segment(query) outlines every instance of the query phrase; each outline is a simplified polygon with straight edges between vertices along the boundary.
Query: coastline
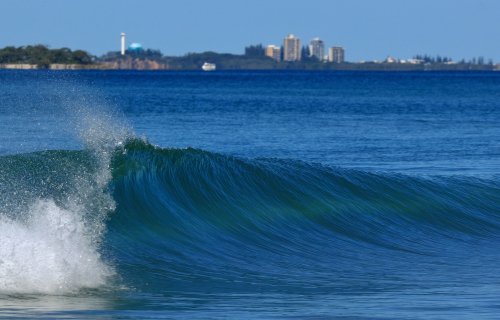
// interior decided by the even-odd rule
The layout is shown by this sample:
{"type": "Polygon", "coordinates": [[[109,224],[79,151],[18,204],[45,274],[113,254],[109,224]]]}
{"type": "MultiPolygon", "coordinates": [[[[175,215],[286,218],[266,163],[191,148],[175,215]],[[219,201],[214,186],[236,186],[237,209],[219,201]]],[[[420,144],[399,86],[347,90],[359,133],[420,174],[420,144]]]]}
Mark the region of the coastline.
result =
{"type": "MultiPolygon", "coordinates": [[[[245,65],[237,66],[232,65],[227,67],[223,65],[217,65],[217,70],[223,70],[227,71],[234,70],[265,71],[366,71],[386,71],[390,72],[429,71],[455,71],[466,72],[489,71],[500,71],[500,65],[476,65],[462,64],[448,65],[434,64],[426,65],[422,64],[418,65],[386,63],[345,63],[341,64],[327,65],[322,67],[297,64],[289,64],[266,67],[263,66],[253,67],[245,65]]],[[[162,63],[152,60],[138,60],[136,61],[116,61],[87,64],[51,64],[44,67],[34,64],[13,63],[7,64],[0,64],[0,70],[106,70],[125,70],[148,71],[201,71],[201,67],[182,67],[166,63],[162,63]]]]}

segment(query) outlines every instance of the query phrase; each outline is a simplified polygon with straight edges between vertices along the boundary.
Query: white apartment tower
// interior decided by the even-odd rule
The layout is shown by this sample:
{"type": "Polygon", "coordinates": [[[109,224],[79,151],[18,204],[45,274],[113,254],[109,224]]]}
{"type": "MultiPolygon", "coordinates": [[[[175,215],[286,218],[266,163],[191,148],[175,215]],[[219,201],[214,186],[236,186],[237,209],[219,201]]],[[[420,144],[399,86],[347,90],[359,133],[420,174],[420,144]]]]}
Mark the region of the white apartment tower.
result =
{"type": "Polygon", "coordinates": [[[345,53],[343,48],[341,47],[332,47],[329,49],[328,60],[329,62],[338,63],[343,63],[345,60],[345,53]]]}
{"type": "Polygon", "coordinates": [[[265,52],[265,55],[279,62],[281,61],[281,48],[277,46],[273,45],[268,45],[265,52]]]}
{"type": "Polygon", "coordinates": [[[324,42],[319,38],[315,38],[310,41],[309,48],[309,54],[311,57],[315,57],[319,60],[317,61],[321,61],[323,60],[324,52],[324,42]]]}
{"type": "Polygon", "coordinates": [[[301,59],[301,46],[300,39],[292,34],[289,34],[284,40],[283,45],[284,49],[283,58],[284,61],[300,61],[301,59]]]}

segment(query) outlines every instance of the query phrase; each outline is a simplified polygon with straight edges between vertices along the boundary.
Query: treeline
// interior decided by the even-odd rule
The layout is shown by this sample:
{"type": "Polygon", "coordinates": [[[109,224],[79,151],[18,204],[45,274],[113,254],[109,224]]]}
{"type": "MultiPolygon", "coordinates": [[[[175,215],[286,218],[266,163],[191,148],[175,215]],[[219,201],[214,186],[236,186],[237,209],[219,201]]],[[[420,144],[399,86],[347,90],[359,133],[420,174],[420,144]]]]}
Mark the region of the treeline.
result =
{"type": "Polygon", "coordinates": [[[262,44],[258,44],[256,45],[252,45],[245,47],[244,55],[248,57],[264,57],[265,55],[265,49],[262,44]]]}
{"type": "Polygon", "coordinates": [[[93,63],[94,57],[87,52],[82,50],[77,50],[73,51],[69,48],[51,49],[44,45],[31,45],[29,46],[24,46],[18,47],[10,46],[0,49],[0,64],[36,64],[40,68],[48,68],[50,64],[80,64],[85,65],[93,63]]]}
{"type": "Polygon", "coordinates": [[[163,54],[159,50],[147,49],[145,50],[126,50],[126,54],[124,57],[119,51],[115,51],[109,52],[100,57],[96,58],[97,61],[110,61],[122,59],[127,59],[128,57],[140,59],[146,59],[150,60],[159,61],[164,58],[163,54]]]}
{"type": "Polygon", "coordinates": [[[276,66],[276,62],[270,58],[263,55],[245,55],[223,54],[212,52],[205,52],[201,53],[190,53],[180,57],[165,57],[164,60],[169,67],[173,69],[184,69],[199,70],[203,63],[208,62],[216,64],[218,69],[229,69],[233,70],[242,69],[274,69],[276,66]]]}
{"type": "MultiPolygon", "coordinates": [[[[425,63],[437,64],[444,63],[449,63],[453,61],[450,57],[442,56],[438,55],[434,57],[429,55],[423,54],[425,55],[416,55],[412,58],[423,61],[425,63]]],[[[488,59],[487,62],[484,57],[475,57],[473,58],[468,60],[464,59],[457,61],[458,64],[481,65],[493,65],[494,63],[492,59],[488,59]]]]}

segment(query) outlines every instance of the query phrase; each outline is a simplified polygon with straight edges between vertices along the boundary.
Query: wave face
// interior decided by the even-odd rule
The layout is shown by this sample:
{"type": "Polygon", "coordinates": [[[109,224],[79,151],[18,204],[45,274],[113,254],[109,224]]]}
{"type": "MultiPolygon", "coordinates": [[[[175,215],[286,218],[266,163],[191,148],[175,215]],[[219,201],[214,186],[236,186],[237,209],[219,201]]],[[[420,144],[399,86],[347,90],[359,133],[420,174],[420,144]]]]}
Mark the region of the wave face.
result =
{"type": "Polygon", "coordinates": [[[456,177],[419,178],[401,175],[376,174],[279,159],[244,159],[192,149],[160,149],[140,140],[131,140],[108,154],[105,166],[97,160],[95,151],[48,151],[0,158],[1,187],[0,250],[0,293],[70,293],[91,288],[124,287],[150,293],[228,293],[311,294],[331,295],[399,290],[417,285],[424,290],[431,290],[436,283],[455,283],[459,278],[465,286],[484,282],[494,276],[500,230],[500,186],[496,180],[456,177]]]}
{"type": "Polygon", "coordinates": [[[120,274],[129,286],[150,292],[214,292],[335,293],[359,290],[363,292],[409,285],[419,279],[422,285],[450,280],[449,274],[475,273],[482,278],[496,253],[491,243],[498,243],[500,227],[500,186],[497,181],[455,177],[419,178],[400,175],[375,174],[280,159],[241,159],[194,149],[161,149],[136,140],[128,143],[123,151],[116,153],[112,160],[113,175],[111,191],[118,206],[110,221],[106,241],[120,274]]]}

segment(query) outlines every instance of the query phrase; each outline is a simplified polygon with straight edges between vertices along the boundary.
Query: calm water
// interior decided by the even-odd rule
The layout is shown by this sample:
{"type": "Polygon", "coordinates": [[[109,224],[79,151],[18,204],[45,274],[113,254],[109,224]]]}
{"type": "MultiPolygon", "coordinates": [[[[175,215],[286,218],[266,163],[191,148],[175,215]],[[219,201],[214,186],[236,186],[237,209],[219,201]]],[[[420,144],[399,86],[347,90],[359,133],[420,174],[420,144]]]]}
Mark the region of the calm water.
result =
{"type": "Polygon", "coordinates": [[[500,73],[229,72],[88,72],[0,71],[0,317],[79,318],[219,318],[374,319],[495,319],[499,312],[500,272],[498,265],[500,234],[500,73]]]}

